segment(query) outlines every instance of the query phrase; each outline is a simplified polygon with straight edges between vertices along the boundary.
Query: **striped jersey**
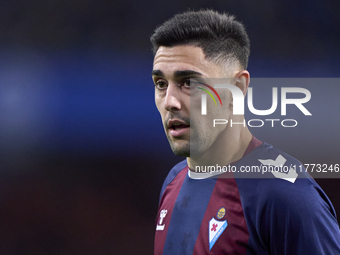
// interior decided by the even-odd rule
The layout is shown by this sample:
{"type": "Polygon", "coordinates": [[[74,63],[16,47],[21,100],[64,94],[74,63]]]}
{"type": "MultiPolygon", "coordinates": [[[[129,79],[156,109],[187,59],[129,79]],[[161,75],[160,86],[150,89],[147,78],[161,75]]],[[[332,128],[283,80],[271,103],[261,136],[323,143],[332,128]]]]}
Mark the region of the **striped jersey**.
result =
{"type": "Polygon", "coordinates": [[[300,254],[340,254],[340,233],[334,209],[329,199],[317,183],[307,173],[299,161],[268,144],[253,138],[244,155],[239,161],[233,163],[233,172],[226,171],[214,176],[210,173],[198,173],[189,170],[186,160],[179,163],[170,171],[164,182],[160,196],[159,208],[156,220],[156,227],[154,251],[156,255],[161,254],[169,255],[188,254],[284,254],[289,255],[300,254]],[[276,167],[281,167],[281,171],[274,171],[276,167]]]}

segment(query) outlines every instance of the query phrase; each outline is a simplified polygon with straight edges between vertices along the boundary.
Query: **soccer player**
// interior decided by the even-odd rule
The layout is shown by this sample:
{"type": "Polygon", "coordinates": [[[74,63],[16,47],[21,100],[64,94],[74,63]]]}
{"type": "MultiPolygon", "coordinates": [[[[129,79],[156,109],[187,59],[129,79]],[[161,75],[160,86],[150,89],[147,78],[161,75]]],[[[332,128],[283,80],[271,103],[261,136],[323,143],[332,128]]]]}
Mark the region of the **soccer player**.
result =
{"type": "Polygon", "coordinates": [[[195,12],[191,11],[176,15],[156,29],[151,38],[154,51],[154,59],[152,75],[155,86],[155,102],[161,116],[167,138],[174,153],[187,158],[172,168],[165,180],[161,191],[156,225],[154,254],[285,254],[289,255],[340,254],[340,233],[333,206],[318,184],[303,171],[298,171],[301,167],[301,163],[292,157],[268,144],[257,139],[251,134],[246,125],[231,125],[231,121],[242,123],[245,117],[233,113],[234,106],[231,91],[220,88],[216,94],[220,96],[221,105],[203,116],[201,110],[201,96],[195,86],[212,88],[213,84],[203,83],[210,78],[226,78],[245,95],[250,81],[250,74],[246,71],[250,49],[249,39],[243,25],[232,16],[209,10],[195,12]],[[287,173],[266,172],[261,178],[238,178],[238,172],[218,172],[213,174],[209,166],[218,166],[239,168],[246,166],[298,166],[287,173]],[[229,125],[217,125],[213,128],[212,122],[223,111],[229,125]],[[201,172],[196,169],[206,169],[201,172]]]}

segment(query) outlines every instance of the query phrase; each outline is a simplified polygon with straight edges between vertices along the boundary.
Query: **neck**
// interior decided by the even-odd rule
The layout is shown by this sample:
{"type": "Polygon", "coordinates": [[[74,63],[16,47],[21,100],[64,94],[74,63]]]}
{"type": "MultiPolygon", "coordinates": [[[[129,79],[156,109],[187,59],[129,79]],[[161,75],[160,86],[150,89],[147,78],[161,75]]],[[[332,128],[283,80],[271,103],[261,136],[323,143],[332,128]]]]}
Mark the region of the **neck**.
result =
{"type": "Polygon", "coordinates": [[[233,162],[237,161],[242,158],[252,138],[252,134],[250,132],[247,127],[240,126],[238,127],[228,127],[218,136],[216,140],[209,149],[202,154],[187,158],[188,165],[190,170],[195,171],[196,167],[202,167],[215,166],[217,165],[222,166],[226,166],[233,162]]]}

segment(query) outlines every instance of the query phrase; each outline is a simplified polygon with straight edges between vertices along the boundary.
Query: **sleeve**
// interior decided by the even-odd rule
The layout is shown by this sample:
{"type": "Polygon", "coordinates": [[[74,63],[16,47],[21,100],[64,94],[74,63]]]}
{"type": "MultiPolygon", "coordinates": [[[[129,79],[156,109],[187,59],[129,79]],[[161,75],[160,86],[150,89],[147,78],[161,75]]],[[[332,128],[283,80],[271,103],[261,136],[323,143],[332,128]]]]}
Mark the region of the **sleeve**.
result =
{"type": "Polygon", "coordinates": [[[264,207],[259,220],[259,227],[267,246],[267,250],[273,255],[299,255],[303,254],[314,255],[333,255],[340,254],[340,232],[333,206],[321,188],[316,183],[313,179],[302,178],[297,180],[294,184],[282,180],[278,180],[276,187],[267,197],[267,201],[264,207]]]}
{"type": "Polygon", "coordinates": [[[187,162],[186,159],[180,162],[171,169],[168,174],[166,178],[163,183],[159,197],[159,204],[161,200],[161,199],[166,188],[173,180],[181,170],[187,166],[187,162]]]}

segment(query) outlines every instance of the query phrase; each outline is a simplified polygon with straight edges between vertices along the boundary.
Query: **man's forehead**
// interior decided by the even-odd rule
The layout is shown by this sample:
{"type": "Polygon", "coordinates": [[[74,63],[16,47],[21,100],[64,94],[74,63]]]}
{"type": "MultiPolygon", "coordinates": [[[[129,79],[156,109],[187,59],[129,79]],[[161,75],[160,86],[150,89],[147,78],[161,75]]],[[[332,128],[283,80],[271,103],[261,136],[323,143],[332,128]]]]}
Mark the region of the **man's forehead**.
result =
{"type": "Polygon", "coordinates": [[[202,49],[198,47],[185,45],[186,46],[181,46],[167,47],[161,46],[156,53],[154,59],[154,66],[161,63],[181,63],[185,64],[185,63],[193,65],[198,65],[204,62],[206,62],[205,57],[205,56],[202,49]]]}
{"type": "Polygon", "coordinates": [[[168,47],[164,46],[160,46],[157,51],[155,55],[155,58],[160,55],[173,55],[188,56],[192,56],[191,54],[194,52],[204,57],[204,53],[201,47],[196,46],[192,45],[175,45],[177,46],[168,47]]]}
{"type": "MultiPolygon", "coordinates": [[[[167,47],[161,46],[155,55],[153,66],[154,71],[158,70],[171,75],[179,74],[181,72],[182,76],[186,70],[189,75],[202,75],[210,72],[214,72],[218,69],[217,65],[205,59],[205,56],[202,49],[199,47],[188,45],[182,46],[167,47]]],[[[154,72],[156,76],[157,72],[154,72]]]]}

